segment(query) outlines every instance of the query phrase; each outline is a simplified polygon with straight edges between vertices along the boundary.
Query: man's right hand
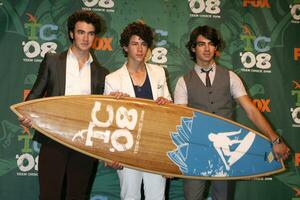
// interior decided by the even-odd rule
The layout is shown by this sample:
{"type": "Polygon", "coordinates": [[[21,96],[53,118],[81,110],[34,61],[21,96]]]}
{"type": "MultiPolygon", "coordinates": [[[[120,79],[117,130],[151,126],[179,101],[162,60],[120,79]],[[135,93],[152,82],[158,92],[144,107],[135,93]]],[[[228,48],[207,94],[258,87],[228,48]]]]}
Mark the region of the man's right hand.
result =
{"type": "Polygon", "coordinates": [[[123,169],[123,167],[118,161],[108,162],[105,161],[104,164],[105,167],[109,167],[114,169],[119,170],[123,169]]]}
{"type": "Polygon", "coordinates": [[[111,92],[109,95],[113,96],[115,99],[119,99],[123,97],[128,97],[130,96],[126,93],[120,92],[111,92]]]}
{"type": "Polygon", "coordinates": [[[32,126],[32,121],[30,119],[23,117],[19,117],[18,119],[21,125],[22,126],[23,126],[27,128],[31,128],[32,126]]]}

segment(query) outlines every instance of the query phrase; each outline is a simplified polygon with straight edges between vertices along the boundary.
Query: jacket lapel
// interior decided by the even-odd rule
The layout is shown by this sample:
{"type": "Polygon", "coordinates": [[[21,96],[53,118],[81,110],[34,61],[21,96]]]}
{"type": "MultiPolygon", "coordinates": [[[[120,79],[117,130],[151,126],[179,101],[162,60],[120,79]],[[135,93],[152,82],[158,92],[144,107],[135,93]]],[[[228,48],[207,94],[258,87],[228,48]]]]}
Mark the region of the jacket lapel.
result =
{"type": "Polygon", "coordinates": [[[66,74],[66,63],[67,51],[63,52],[59,57],[59,59],[57,63],[57,69],[58,75],[57,73],[59,85],[60,95],[65,95],[65,90],[66,74]]]}
{"type": "Polygon", "coordinates": [[[91,64],[91,94],[95,94],[97,93],[96,89],[97,91],[97,74],[99,73],[96,73],[97,69],[96,65],[95,65],[93,61],[91,64]]]}
{"type": "Polygon", "coordinates": [[[146,67],[148,75],[150,82],[152,92],[153,98],[155,101],[157,98],[157,88],[158,86],[157,87],[158,80],[157,80],[158,78],[156,74],[157,73],[154,73],[152,68],[151,67],[151,66],[146,63],[146,67]]]}
{"type": "Polygon", "coordinates": [[[128,94],[132,97],[135,97],[135,94],[132,82],[128,71],[126,65],[126,63],[122,66],[121,71],[121,83],[122,91],[128,94]]]}

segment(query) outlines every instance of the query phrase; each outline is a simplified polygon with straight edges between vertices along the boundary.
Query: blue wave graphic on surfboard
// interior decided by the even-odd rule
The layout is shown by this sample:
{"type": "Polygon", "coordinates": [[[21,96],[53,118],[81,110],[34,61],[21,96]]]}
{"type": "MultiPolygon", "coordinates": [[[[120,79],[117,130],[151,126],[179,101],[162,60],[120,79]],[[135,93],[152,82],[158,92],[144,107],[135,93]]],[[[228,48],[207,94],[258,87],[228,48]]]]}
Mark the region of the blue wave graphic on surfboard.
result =
{"type": "Polygon", "coordinates": [[[181,120],[181,125],[177,125],[177,131],[171,133],[171,139],[177,148],[174,150],[167,153],[168,157],[178,166],[182,174],[189,176],[201,176],[228,177],[232,176],[236,177],[243,176],[251,176],[265,173],[277,170],[282,168],[281,163],[275,160],[273,155],[271,143],[267,140],[259,135],[251,132],[235,124],[216,118],[211,117],[198,112],[194,112],[194,117],[190,118],[183,117],[181,120]]]}

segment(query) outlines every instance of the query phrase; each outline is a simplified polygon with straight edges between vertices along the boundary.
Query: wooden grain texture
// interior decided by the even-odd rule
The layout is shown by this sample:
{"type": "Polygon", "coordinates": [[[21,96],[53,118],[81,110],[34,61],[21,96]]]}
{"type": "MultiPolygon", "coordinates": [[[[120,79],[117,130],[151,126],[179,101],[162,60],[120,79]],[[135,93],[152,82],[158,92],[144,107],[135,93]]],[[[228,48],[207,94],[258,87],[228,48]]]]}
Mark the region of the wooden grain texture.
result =
{"type": "MultiPolygon", "coordinates": [[[[181,123],[181,117],[193,117],[193,112],[197,110],[177,105],[158,105],[154,102],[149,100],[126,98],[119,100],[107,96],[95,95],[87,95],[85,96],[70,96],[43,98],[17,104],[10,107],[19,116],[23,116],[32,120],[34,128],[54,140],[75,150],[104,161],[118,161],[125,166],[132,168],[164,175],[178,177],[186,178],[174,163],[167,157],[167,152],[177,149],[170,138],[170,134],[177,129],[175,127],[181,123]],[[77,134],[76,138],[73,137],[77,134]]],[[[188,178],[207,179],[220,179],[217,177],[188,177],[188,178]]],[[[226,177],[226,179],[238,179],[246,177],[226,177]]]]}

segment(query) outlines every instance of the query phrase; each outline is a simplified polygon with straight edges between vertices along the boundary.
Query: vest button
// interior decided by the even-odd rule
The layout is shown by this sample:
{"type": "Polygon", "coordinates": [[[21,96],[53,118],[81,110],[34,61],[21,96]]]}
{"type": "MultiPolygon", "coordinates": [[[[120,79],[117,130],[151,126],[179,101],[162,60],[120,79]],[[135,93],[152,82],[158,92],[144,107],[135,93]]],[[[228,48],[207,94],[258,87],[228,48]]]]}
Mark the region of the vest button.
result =
{"type": "Polygon", "coordinates": [[[212,94],[214,92],[210,91],[209,90],[209,94],[212,94]]]}
{"type": "Polygon", "coordinates": [[[212,113],[213,114],[215,114],[214,110],[212,113]]]}
{"type": "Polygon", "coordinates": [[[213,100],[211,103],[212,104],[214,104],[213,100]]]}

